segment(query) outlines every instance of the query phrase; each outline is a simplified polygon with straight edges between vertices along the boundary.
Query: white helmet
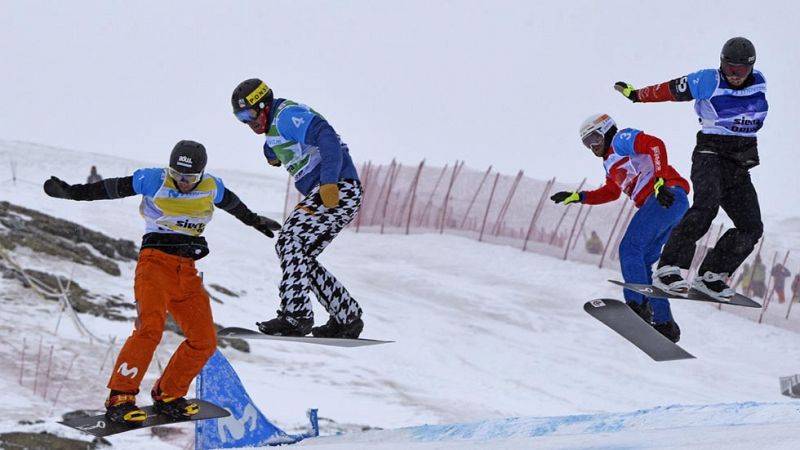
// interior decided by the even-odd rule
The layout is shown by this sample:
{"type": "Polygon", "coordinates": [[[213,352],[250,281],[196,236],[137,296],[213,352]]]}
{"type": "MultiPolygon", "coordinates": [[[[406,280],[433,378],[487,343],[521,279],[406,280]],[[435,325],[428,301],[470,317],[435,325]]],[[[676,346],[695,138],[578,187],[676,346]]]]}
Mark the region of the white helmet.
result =
{"type": "Polygon", "coordinates": [[[612,128],[616,128],[615,122],[608,114],[602,113],[597,113],[590,116],[582,122],[579,131],[581,140],[586,147],[594,151],[598,144],[604,143],[606,135],[612,128]]]}
{"type": "Polygon", "coordinates": [[[580,127],[580,136],[582,140],[591,133],[595,131],[600,131],[604,136],[606,132],[616,125],[613,119],[607,113],[597,113],[591,115],[583,121],[580,127]]]}

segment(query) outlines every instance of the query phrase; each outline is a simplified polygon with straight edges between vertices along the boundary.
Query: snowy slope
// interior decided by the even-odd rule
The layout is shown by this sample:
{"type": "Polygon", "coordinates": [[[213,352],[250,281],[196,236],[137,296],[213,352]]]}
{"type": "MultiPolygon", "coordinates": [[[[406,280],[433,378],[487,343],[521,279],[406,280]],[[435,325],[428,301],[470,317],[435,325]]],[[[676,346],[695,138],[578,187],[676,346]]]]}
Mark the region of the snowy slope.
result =
{"type": "MultiPolygon", "coordinates": [[[[248,355],[229,348],[222,351],[238,372],[249,393],[268,417],[287,429],[304,425],[306,407],[318,407],[321,416],[345,424],[390,428],[514,418],[620,413],[672,405],[732,404],[743,402],[785,402],[778,390],[778,376],[800,372],[798,334],[755,322],[699,302],[674,302],[674,313],[683,330],[682,346],[697,356],[697,360],[656,363],[582,312],[582,303],[596,297],[620,298],[621,292],[604,280],[620,277],[616,272],[446,235],[387,236],[344,232],[319,259],[340,278],[363,305],[366,325],[363,337],[396,340],[393,344],[354,350],[261,341],[253,342],[248,355]]],[[[8,364],[0,370],[0,388],[3,392],[1,430],[47,430],[72,437],[80,435],[52,423],[62,412],[101,406],[110,364],[106,359],[109,345],[81,339],[68,319],[60,318],[56,304],[43,302],[11,280],[0,280],[3,298],[0,320],[0,358],[18,362],[24,335],[29,349],[54,345],[57,370],[75,360],[56,405],[43,413],[41,395],[32,395],[32,378],[18,386],[19,364],[8,364]],[[21,427],[17,420],[43,418],[47,423],[21,427]]],[[[16,163],[17,181],[0,183],[0,198],[80,223],[107,234],[137,241],[143,229],[136,198],[90,203],[49,199],[41,191],[41,182],[51,173],[79,183],[94,163],[105,176],[122,176],[137,167],[157,165],[28,144],[0,141],[0,168],[16,163]]],[[[199,263],[207,283],[217,283],[242,295],[238,299],[217,294],[225,304],[214,303],[215,322],[228,326],[246,326],[275,315],[279,269],[271,242],[220,210],[206,232],[213,253],[199,263]]],[[[278,218],[286,184],[283,171],[264,169],[263,176],[215,170],[209,167],[253,209],[278,218]]],[[[84,267],[68,267],[35,255],[20,254],[19,261],[70,276],[92,291],[115,293],[132,300],[132,263],[123,267],[123,276],[115,278],[84,267]]],[[[110,438],[117,448],[141,448],[141,439],[148,439],[149,448],[182,448],[192,438],[188,431],[166,443],[152,438],[146,430],[110,438]]],[[[131,324],[84,317],[86,323],[98,337],[116,337],[117,346],[130,331],[131,324]]],[[[368,437],[346,437],[307,443],[342,448],[380,448],[368,437]]],[[[764,440],[779,428],[774,411],[798,411],[791,406],[764,406],[765,424],[764,440]]],[[[380,434],[387,448],[405,448],[409,430],[380,434]]],[[[658,437],[688,426],[677,420],[694,409],[675,412],[658,437]]],[[[180,340],[167,332],[158,353],[162,364],[180,340]]],[[[146,391],[159,372],[154,361],[142,387],[146,391]]],[[[655,432],[649,427],[634,427],[634,439],[655,432]]],[[[595,439],[584,435],[585,441],[564,442],[583,449],[595,439]]],[[[721,442],[733,442],[738,434],[716,433],[721,442]]],[[[789,448],[778,437],[770,448],[789,448]]],[[[623,438],[613,445],[638,447],[623,438]]],[[[720,407],[734,418],[736,407],[720,407]]],[[[734,424],[722,420],[708,428],[734,424]]],[[[507,435],[503,439],[523,439],[522,435],[507,435]]],[[[553,436],[553,446],[564,437],[553,436]]],[[[595,427],[602,436],[609,430],[595,427]]],[[[326,320],[320,309],[317,320],[326,320]]]]}

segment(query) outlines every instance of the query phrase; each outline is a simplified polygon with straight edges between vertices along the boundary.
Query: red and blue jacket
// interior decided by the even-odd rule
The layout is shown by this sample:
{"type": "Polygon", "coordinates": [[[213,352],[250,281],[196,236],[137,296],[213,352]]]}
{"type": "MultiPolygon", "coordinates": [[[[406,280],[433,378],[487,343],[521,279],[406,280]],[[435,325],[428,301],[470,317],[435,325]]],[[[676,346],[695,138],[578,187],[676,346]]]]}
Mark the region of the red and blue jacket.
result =
{"type": "Polygon", "coordinates": [[[595,190],[589,191],[582,191],[580,195],[582,203],[591,204],[602,204],[618,199],[623,192],[635,202],[637,207],[641,207],[654,192],[654,183],[656,178],[664,178],[666,187],[679,186],[688,194],[690,190],[689,183],[668,163],[665,143],[660,139],[636,129],[627,128],[618,132],[614,137],[603,162],[606,172],[606,180],[603,186],[595,190]]]}

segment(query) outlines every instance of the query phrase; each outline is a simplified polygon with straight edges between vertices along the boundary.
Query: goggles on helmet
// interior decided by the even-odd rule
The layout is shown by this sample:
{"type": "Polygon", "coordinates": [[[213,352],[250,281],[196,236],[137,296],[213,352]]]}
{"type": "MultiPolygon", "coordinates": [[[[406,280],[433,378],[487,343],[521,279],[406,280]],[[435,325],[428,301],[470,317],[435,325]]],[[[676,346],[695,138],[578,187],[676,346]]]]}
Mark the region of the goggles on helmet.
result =
{"type": "Polygon", "coordinates": [[[729,77],[732,76],[743,78],[747,76],[751,73],[752,69],[752,65],[746,64],[735,64],[723,62],[721,68],[724,74],[729,77]]]}
{"type": "Polygon", "coordinates": [[[598,130],[596,130],[586,135],[582,139],[582,143],[589,149],[594,151],[597,147],[603,146],[604,141],[604,135],[598,130]]]}
{"type": "Polygon", "coordinates": [[[236,117],[243,123],[249,123],[257,119],[259,115],[259,111],[251,108],[235,112],[236,117]]]}
{"type": "Polygon", "coordinates": [[[170,167],[167,170],[170,177],[176,182],[180,182],[184,183],[195,184],[199,182],[202,178],[203,174],[202,172],[198,173],[182,173],[170,167]]]}

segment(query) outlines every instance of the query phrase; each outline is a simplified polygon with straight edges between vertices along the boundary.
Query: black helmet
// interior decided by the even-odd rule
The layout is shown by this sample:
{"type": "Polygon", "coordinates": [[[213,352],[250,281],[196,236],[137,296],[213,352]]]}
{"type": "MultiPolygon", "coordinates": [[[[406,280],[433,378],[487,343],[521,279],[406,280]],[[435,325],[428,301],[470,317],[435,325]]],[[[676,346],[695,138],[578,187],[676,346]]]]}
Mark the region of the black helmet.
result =
{"type": "Polygon", "coordinates": [[[728,40],[724,45],[721,52],[720,59],[721,63],[748,65],[752,66],[756,61],[756,53],[755,48],[751,41],[743,37],[735,37],[728,40]]]}
{"type": "Polygon", "coordinates": [[[273,98],[273,92],[261,79],[253,78],[241,82],[234,90],[231,98],[231,102],[234,114],[250,109],[258,111],[262,110],[271,105],[273,98]]]}
{"type": "Polygon", "coordinates": [[[174,147],[170,156],[169,168],[174,171],[183,174],[200,174],[204,171],[207,161],[207,156],[205,147],[201,144],[197,142],[189,140],[180,140],[174,147]]]}

